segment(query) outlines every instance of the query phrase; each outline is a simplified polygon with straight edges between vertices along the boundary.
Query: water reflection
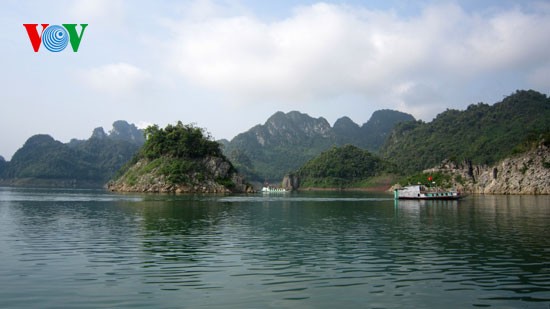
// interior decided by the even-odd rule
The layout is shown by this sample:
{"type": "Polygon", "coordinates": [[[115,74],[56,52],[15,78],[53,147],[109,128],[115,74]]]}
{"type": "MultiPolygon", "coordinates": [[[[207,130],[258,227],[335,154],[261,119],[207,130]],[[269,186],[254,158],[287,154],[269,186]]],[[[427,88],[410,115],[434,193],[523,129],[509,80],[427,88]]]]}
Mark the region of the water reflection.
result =
{"type": "MultiPolygon", "coordinates": [[[[547,266],[548,259],[542,257],[538,250],[549,243],[545,238],[531,237],[545,232],[548,215],[530,207],[532,200],[523,201],[506,197],[499,199],[491,197],[481,208],[479,200],[399,203],[397,207],[387,207],[393,202],[342,200],[324,200],[268,199],[257,203],[231,200],[220,203],[197,201],[179,208],[165,205],[155,209],[154,215],[144,214],[153,239],[144,241],[147,249],[175,260],[189,263],[180,269],[182,276],[190,268],[197,271],[187,275],[193,280],[176,282],[186,285],[214,288],[205,272],[220,273],[224,280],[232,281],[231,276],[253,282],[259,290],[290,293],[289,299],[309,299],[311,290],[352,286],[364,286],[374,294],[392,288],[399,291],[394,296],[409,295],[427,283],[426,290],[434,281],[447,286],[440,291],[476,291],[480,290],[523,293],[519,300],[548,301],[548,285],[541,281],[547,266]],[[167,241],[159,241],[158,233],[162,235],[171,231],[176,236],[167,241]],[[513,203],[520,202],[524,212],[515,211],[513,203]],[[531,224],[520,223],[526,217],[531,224]],[[503,219],[498,217],[497,213],[504,213],[503,219]],[[506,211],[511,206],[514,211],[506,211]]],[[[515,300],[518,296],[507,295],[481,298],[485,300],[515,300]]]]}
{"type": "Polygon", "coordinates": [[[548,197],[542,196],[473,196],[465,200],[452,203],[433,203],[429,201],[422,203],[411,201],[407,203],[399,202],[398,211],[406,214],[399,217],[402,223],[415,218],[419,221],[401,225],[414,232],[405,237],[411,238],[408,242],[420,241],[422,250],[415,254],[426,255],[426,248],[432,246],[433,258],[424,258],[444,267],[440,269],[444,274],[443,283],[460,284],[460,289],[492,291],[491,295],[481,298],[485,300],[501,300],[548,301],[550,297],[548,293],[550,285],[542,281],[548,280],[548,267],[550,260],[548,254],[544,254],[549,243],[547,237],[539,237],[546,234],[548,230],[549,216],[548,197]],[[459,261],[457,265],[453,265],[451,260],[459,261]]]}
{"type": "Polygon", "coordinates": [[[61,298],[65,306],[114,307],[327,307],[370,307],[393,308],[412,307],[517,306],[550,305],[550,241],[546,236],[550,219],[549,197],[472,196],[460,201],[403,201],[396,203],[387,195],[327,193],[280,196],[222,196],[126,195],[114,196],[100,192],[68,193],[29,192],[4,194],[0,191],[0,290],[0,307],[36,306],[46,299],[52,307],[59,307],[61,298]]]}

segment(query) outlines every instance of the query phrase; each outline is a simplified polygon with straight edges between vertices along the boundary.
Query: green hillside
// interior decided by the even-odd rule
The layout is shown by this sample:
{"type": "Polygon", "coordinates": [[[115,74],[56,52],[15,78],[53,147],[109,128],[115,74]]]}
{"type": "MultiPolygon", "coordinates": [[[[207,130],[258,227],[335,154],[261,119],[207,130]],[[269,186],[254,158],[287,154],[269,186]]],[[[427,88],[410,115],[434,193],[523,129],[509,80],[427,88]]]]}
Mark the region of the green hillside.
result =
{"type": "Polygon", "coordinates": [[[190,125],[185,125],[179,122],[175,125],[169,125],[164,128],[160,128],[156,125],[145,128],[146,141],[137,155],[126,165],[120,171],[109,185],[109,189],[116,191],[165,192],[197,192],[201,190],[211,192],[221,192],[225,189],[232,189],[234,185],[232,178],[236,173],[235,169],[222,153],[219,143],[213,140],[203,129],[190,125]]]}
{"type": "Polygon", "coordinates": [[[25,143],[13,156],[9,162],[4,161],[0,162],[0,177],[3,183],[13,185],[28,185],[101,187],[112,177],[117,170],[133,157],[143,143],[143,133],[134,126],[124,121],[118,121],[113,124],[113,128],[108,135],[100,128],[95,129],[91,137],[86,140],[72,140],[68,143],[62,143],[45,134],[40,134],[30,137],[25,143]]]}
{"type": "Polygon", "coordinates": [[[4,176],[7,178],[49,178],[54,179],[69,178],[67,179],[82,177],[87,179],[97,174],[97,170],[88,162],[83,161],[78,158],[78,152],[62,143],[55,140],[49,135],[35,135],[27,140],[23,147],[14,154],[7,170],[4,176]]]}
{"type": "Polygon", "coordinates": [[[377,157],[366,151],[352,145],[347,145],[340,147],[334,147],[322,153],[315,158],[309,161],[295,173],[300,179],[300,187],[306,187],[337,188],[341,187],[356,186],[385,171],[388,169],[387,164],[377,157]]]}
{"type": "Polygon", "coordinates": [[[396,123],[415,120],[411,115],[397,111],[383,110],[374,113],[369,121],[361,126],[357,125],[349,117],[343,117],[337,120],[332,128],[325,118],[313,118],[306,114],[294,111],[288,113],[278,112],[273,115],[262,125],[258,125],[245,132],[238,135],[230,142],[224,141],[224,153],[234,164],[236,168],[250,180],[265,181],[280,181],[286,173],[293,171],[331,147],[351,144],[370,151],[376,152],[389,134],[396,123]]]}
{"type": "Polygon", "coordinates": [[[404,173],[413,173],[439,164],[442,160],[447,159],[457,162],[468,160],[475,164],[491,164],[514,153],[528,139],[538,139],[541,135],[550,133],[550,99],[545,95],[532,90],[527,91],[519,91],[507,97],[501,102],[491,105],[480,103],[470,105],[465,111],[448,110],[440,114],[431,122],[427,123],[420,121],[399,124],[392,133],[381,150],[382,157],[396,165],[404,173]]]}

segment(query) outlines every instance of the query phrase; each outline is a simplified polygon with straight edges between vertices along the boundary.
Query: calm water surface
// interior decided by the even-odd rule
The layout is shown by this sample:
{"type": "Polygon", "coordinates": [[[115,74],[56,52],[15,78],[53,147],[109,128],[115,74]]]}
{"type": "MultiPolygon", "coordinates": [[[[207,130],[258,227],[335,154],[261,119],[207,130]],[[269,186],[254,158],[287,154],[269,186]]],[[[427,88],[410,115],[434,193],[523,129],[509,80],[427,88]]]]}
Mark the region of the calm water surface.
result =
{"type": "Polygon", "coordinates": [[[512,308],[550,308],[550,196],[471,196],[459,202],[394,202],[391,195],[364,193],[307,193],[279,195],[217,196],[131,195],[107,193],[103,191],[0,188],[0,308],[198,308],[453,308],[476,307],[512,308]]]}

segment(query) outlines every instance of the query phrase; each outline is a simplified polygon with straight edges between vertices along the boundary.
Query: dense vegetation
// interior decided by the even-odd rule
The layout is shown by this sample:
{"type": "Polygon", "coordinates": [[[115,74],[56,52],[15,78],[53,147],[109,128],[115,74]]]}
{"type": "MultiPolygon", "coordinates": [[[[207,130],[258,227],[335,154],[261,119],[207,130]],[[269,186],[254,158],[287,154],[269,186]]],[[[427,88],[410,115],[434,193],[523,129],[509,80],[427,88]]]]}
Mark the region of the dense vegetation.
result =
{"type": "Polygon", "coordinates": [[[287,114],[278,111],[268,119],[264,125],[257,125],[246,132],[238,135],[229,143],[225,145],[224,150],[228,157],[242,173],[245,173],[245,178],[262,182],[266,180],[275,182],[281,180],[284,174],[297,168],[323,150],[328,148],[334,143],[329,137],[330,126],[324,118],[315,119],[299,112],[291,112],[287,114]]]}
{"type": "Polygon", "coordinates": [[[213,141],[211,137],[204,129],[196,127],[190,124],[184,126],[180,120],[176,125],[167,125],[165,129],[159,128],[158,125],[149,126],[145,131],[146,141],[140,153],[143,156],[149,159],[154,159],[165,156],[188,159],[200,158],[208,156],[221,156],[222,154],[219,143],[213,141]]]}
{"type": "Polygon", "coordinates": [[[387,164],[377,157],[366,151],[352,145],[346,145],[341,147],[334,147],[329,150],[322,153],[315,158],[309,161],[296,172],[300,179],[301,187],[343,187],[356,186],[379,174],[388,170],[387,164]]]}
{"type": "Polygon", "coordinates": [[[102,128],[97,128],[91,138],[87,140],[73,140],[69,143],[64,143],[54,140],[51,136],[42,134],[33,136],[27,140],[23,147],[17,151],[9,162],[0,162],[0,176],[7,184],[30,184],[37,183],[44,184],[46,180],[52,185],[91,186],[101,187],[122,166],[133,157],[143,142],[143,133],[134,126],[122,121],[118,121],[113,124],[113,129],[109,135],[105,134],[102,128]]]}
{"type": "Polygon", "coordinates": [[[35,135],[27,140],[24,146],[15,153],[4,176],[7,178],[47,178],[56,179],[65,178],[72,179],[77,178],[88,179],[97,177],[98,171],[91,163],[81,159],[77,150],[71,148],[47,135],[35,135]]]}
{"type": "Polygon", "coordinates": [[[396,124],[414,122],[415,118],[409,114],[391,110],[380,110],[374,112],[371,118],[361,128],[361,132],[360,143],[357,143],[358,146],[377,153],[384,144],[386,140],[391,133],[396,124]]]}
{"type": "Polygon", "coordinates": [[[383,158],[395,164],[404,173],[413,173],[439,164],[442,160],[447,159],[457,162],[468,160],[475,164],[491,164],[521,150],[527,140],[539,140],[550,131],[550,100],[546,95],[530,90],[528,91],[519,91],[492,106],[482,103],[470,105],[465,111],[448,110],[440,114],[430,123],[425,123],[421,121],[402,123],[397,126],[389,138],[381,151],[383,158]]]}
{"type": "Polygon", "coordinates": [[[246,178],[250,180],[279,182],[285,174],[298,168],[324,151],[334,146],[340,146],[350,144],[375,152],[377,151],[395,124],[404,121],[413,121],[414,119],[411,115],[400,112],[388,110],[374,112],[369,121],[361,126],[357,125],[349,117],[343,117],[337,120],[332,128],[325,118],[313,118],[308,115],[294,111],[287,113],[278,112],[273,115],[262,125],[258,125],[245,132],[238,135],[230,142],[225,142],[224,152],[246,178]]]}
{"type": "MultiPolygon", "coordinates": [[[[134,184],[140,176],[149,173],[165,176],[168,183],[176,184],[192,182],[198,182],[215,177],[205,164],[204,160],[213,157],[220,158],[230,166],[229,172],[236,172],[229,161],[223,155],[219,143],[212,140],[211,136],[203,129],[190,124],[185,125],[180,121],[175,125],[168,124],[164,129],[156,125],[150,126],[144,130],[146,139],[145,143],[138,154],[123,168],[119,172],[115,178],[125,178],[130,185],[134,184]],[[139,160],[145,160],[140,169],[131,169],[139,160]]],[[[214,180],[221,184],[230,185],[229,175],[223,175],[214,180]]]]}

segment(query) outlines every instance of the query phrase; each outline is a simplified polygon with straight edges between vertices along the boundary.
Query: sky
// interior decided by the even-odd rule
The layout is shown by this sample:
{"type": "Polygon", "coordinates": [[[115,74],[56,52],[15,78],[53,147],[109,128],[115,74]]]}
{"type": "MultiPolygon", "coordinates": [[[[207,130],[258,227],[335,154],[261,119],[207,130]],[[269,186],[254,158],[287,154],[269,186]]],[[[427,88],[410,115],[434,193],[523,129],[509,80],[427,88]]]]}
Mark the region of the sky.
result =
{"type": "Polygon", "coordinates": [[[100,126],[109,131],[114,120],[125,120],[140,127],[158,123],[161,127],[179,120],[205,128],[216,139],[229,139],[264,121],[275,112],[297,110],[315,117],[324,117],[332,124],[339,118],[347,116],[360,125],[366,122],[375,110],[392,109],[409,113],[418,119],[429,121],[447,109],[463,109],[478,102],[495,103],[519,89],[533,89],[548,95],[550,90],[550,1],[509,0],[417,1],[394,0],[378,1],[260,1],[242,0],[150,1],[128,0],[28,1],[3,0],[0,4],[0,66],[0,155],[9,160],[31,135],[47,134],[64,143],[72,138],[85,139],[91,136],[93,129],[100,126]],[[59,25],[66,23],[87,24],[77,53],[69,46],[59,53],[49,52],[43,45],[35,53],[23,24],[28,23],[59,25]]]}

